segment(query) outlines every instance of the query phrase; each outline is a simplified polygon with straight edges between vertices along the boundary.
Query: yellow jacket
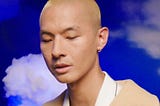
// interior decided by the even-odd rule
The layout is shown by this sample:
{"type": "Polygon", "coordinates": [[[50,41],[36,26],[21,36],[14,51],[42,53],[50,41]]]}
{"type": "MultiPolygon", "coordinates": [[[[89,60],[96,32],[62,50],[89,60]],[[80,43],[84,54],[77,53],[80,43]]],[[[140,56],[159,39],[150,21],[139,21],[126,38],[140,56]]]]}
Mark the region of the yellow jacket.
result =
{"type": "MultiPolygon", "coordinates": [[[[135,83],[131,80],[120,80],[122,81],[117,81],[121,86],[122,84],[122,88],[118,94],[115,98],[110,105],[111,106],[160,106],[160,104],[158,98],[154,95],[151,94],[140,87],[135,83]]],[[[65,92],[64,92],[54,100],[50,101],[43,105],[46,106],[62,106],[65,95],[65,92]]]]}

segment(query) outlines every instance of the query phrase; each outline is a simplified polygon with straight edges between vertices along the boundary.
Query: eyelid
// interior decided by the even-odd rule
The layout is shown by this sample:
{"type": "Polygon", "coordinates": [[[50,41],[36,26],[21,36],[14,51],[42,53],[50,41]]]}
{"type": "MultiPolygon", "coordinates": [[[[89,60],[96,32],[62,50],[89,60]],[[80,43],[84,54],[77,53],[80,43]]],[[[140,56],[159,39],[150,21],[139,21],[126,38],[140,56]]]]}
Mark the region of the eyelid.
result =
{"type": "Polygon", "coordinates": [[[52,41],[53,40],[50,36],[44,35],[42,36],[41,37],[41,41],[46,43],[52,41]]]}
{"type": "Polygon", "coordinates": [[[47,39],[49,40],[43,39],[41,39],[41,42],[48,43],[52,41],[52,39],[47,39]]]}
{"type": "Polygon", "coordinates": [[[78,37],[79,36],[68,36],[65,38],[70,39],[74,39],[78,37]]]}

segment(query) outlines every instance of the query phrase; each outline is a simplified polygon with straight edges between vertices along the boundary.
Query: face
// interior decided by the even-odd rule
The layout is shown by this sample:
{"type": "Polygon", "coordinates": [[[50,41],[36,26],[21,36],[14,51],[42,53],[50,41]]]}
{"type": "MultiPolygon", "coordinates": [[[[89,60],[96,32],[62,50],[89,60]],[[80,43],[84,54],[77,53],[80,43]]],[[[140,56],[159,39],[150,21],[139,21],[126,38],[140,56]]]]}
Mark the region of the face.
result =
{"type": "Polygon", "coordinates": [[[83,10],[75,9],[74,5],[70,6],[66,6],[60,5],[62,6],[49,6],[45,8],[44,9],[41,15],[40,23],[41,35],[41,40],[40,44],[41,50],[47,65],[52,74],[55,76],[58,81],[66,83],[72,83],[77,81],[84,77],[88,72],[95,70],[95,67],[97,67],[98,63],[97,47],[98,43],[97,29],[93,27],[92,21],[86,15],[83,10]]]}

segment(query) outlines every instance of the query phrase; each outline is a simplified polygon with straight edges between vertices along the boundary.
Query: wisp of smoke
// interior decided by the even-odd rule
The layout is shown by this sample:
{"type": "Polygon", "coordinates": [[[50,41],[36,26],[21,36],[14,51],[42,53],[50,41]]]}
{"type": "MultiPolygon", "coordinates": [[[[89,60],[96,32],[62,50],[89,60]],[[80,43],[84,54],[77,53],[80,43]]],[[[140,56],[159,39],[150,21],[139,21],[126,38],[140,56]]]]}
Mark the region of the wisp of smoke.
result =
{"type": "MultiPolygon", "coordinates": [[[[47,101],[48,101],[55,98],[58,95],[64,90],[66,89],[66,85],[58,82],[49,71],[45,63],[42,55],[40,54],[30,54],[27,56],[22,57],[19,59],[13,59],[12,64],[12,65],[7,68],[6,71],[7,75],[3,78],[3,81],[5,85],[4,89],[6,90],[6,97],[15,97],[19,96],[19,97],[21,101],[19,106],[40,106],[47,101]]],[[[12,105],[16,106],[13,104],[12,104],[12,105]]]]}

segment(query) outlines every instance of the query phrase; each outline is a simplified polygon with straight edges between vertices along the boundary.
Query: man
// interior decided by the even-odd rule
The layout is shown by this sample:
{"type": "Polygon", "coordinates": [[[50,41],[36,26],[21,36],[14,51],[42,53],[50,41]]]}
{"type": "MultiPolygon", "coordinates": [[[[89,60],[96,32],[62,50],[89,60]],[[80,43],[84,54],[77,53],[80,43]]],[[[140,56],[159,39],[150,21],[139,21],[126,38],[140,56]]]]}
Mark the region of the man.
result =
{"type": "Polygon", "coordinates": [[[119,81],[115,81],[105,72],[101,70],[99,63],[98,52],[103,49],[107,42],[109,32],[107,27],[101,27],[101,18],[100,11],[98,6],[94,0],[49,0],[42,11],[40,19],[41,41],[40,45],[45,60],[49,69],[58,81],[63,83],[67,83],[67,90],[65,91],[59,96],[54,100],[50,101],[43,105],[48,106],[158,106],[159,104],[158,99],[154,96],[148,93],[144,90],[136,85],[133,81],[129,80],[119,81]]]}

